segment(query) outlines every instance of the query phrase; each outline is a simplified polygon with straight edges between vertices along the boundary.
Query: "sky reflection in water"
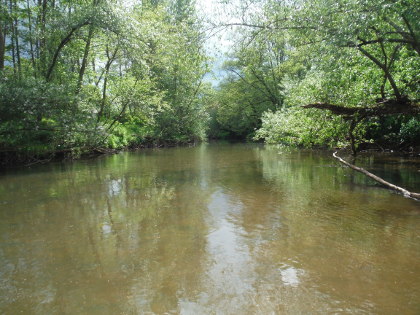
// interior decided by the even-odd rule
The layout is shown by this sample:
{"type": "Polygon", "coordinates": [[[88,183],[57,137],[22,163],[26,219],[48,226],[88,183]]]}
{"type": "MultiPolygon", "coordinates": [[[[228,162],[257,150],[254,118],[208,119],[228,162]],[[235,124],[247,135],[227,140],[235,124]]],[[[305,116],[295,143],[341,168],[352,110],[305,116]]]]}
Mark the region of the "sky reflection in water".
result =
{"type": "MultiPolygon", "coordinates": [[[[420,309],[420,204],[380,188],[366,179],[335,163],[329,154],[321,152],[292,151],[279,153],[278,149],[256,145],[205,144],[194,148],[177,148],[126,153],[94,160],[64,164],[60,163],[9,172],[0,177],[0,314],[163,314],[167,313],[192,314],[314,314],[339,313],[416,314],[420,309]]],[[[417,161],[399,160],[395,163],[384,163],[378,158],[366,157],[360,162],[396,183],[417,190],[420,177],[417,161]]]]}

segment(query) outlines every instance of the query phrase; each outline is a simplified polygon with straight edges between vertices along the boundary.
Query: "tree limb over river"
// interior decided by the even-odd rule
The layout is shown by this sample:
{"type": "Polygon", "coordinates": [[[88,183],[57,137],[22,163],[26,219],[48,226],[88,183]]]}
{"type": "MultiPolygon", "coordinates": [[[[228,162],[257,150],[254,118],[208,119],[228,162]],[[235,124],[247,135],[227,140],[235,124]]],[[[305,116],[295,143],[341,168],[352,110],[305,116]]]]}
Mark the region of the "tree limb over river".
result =
{"type": "Polygon", "coordinates": [[[368,107],[346,107],[338,105],[326,103],[317,103],[305,105],[304,104],[303,108],[313,108],[327,110],[331,112],[336,115],[341,115],[347,117],[358,115],[362,117],[373,117],[389,115],[408,114],[415,115],[420,113],[420,105],[414,102],[407,101],[403,102],[391,99],[379,102],[372,106],[368,107]]]}
{"type": "Polygon", "coordinates": [[[333,153],[334,158],[336,158],[341,163],[351,168],[352,169],[365,175],[388,188],[396,191],[402,194],[406,197],[412,198],[418,200],[420,200],[420,193],[417,193],[411,192],[401,187],[400,187],[388,182],[381,178],[369,172],[362,168],[349,163],[337,155],[337,151],[333,153]]]}

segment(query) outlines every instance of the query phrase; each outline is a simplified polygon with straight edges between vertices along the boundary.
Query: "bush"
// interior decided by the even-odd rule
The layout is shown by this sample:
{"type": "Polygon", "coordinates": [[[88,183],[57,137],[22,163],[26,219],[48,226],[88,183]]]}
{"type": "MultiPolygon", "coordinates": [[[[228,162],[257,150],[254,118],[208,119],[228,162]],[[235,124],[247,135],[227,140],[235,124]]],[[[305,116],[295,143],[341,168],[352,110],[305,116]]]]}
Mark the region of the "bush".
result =
{"type": "Polygon", "coordinates": [[[314,110],[310,110],[298,108],[290,108],[274,112],[267,112],[263,114],[262,121],[262,126],[256,133],[255,140],[263,139],[266,143],[308,147],[317,146],[333,146],[342,145],[341,141],[345,138],[347,131],[347,123],[343,121],[340,117],[334,117],[325,112],[314,110]]]}

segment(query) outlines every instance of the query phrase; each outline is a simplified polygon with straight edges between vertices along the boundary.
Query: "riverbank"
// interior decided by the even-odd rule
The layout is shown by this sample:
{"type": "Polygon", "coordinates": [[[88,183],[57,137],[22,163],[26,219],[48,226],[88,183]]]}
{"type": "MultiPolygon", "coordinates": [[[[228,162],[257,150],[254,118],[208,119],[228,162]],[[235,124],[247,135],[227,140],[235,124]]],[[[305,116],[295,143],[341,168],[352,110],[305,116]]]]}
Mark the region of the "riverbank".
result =
{"type": "MultiPolygon", "coordinates": [[[[141,144],[131,144],[127,146],[116,149],[105,147],[77,147],[58,151],[39,153],[12,150],[8,151],[0,151],[0,169],[23,167],[28,167],[37,164],[45,164],[54,161],[72,161],[80,159],[89,159],[104,155],[115,154],[124,151],[134,151],[153,148],[160,148],[180,146],[194,146],[204,141],[199,141],[181,143],[177,143],[169,141],[153,141],[141,144]]],[[[360,147],[359,155],[367,155],[371,154],[378,155],[404,157],[420,157],[420,146],[406,148],[403,150],[394,147],[390,148],[379,147],[378,145],[367,144],[360,147]]],[[[235,143],[246,142],[235,139],[233,140],[224,140],[210,139],[207,142],[211,143],[216,142],[224,142],[235,143]]],[[[333,149],[326,147],[318,147],[312,149],[330,151],[333,149]]],[[[344,152],[350,153],[350,150],[344,150],[344,152]]]]}
{"type": "Polygon", "coordinates": [[[37,164],[44,164],[55,161],[73,161],[81,159],[89,159],[104,155],[115,154],[124,151],[135,151],[143,149],[159,148],[181,146],[190,146],[198,144],[199,142],[176,143],[167,141],[161,141],[157,142],[151,142],[138,145],[133,144],[116,149],[104,147],[93,147],[71,148],[63,150],[50,152],[38,153],[12,150],[6,151],[7,150],[0,151],[0,169],[23,167],[28,167],[37,164]]]}

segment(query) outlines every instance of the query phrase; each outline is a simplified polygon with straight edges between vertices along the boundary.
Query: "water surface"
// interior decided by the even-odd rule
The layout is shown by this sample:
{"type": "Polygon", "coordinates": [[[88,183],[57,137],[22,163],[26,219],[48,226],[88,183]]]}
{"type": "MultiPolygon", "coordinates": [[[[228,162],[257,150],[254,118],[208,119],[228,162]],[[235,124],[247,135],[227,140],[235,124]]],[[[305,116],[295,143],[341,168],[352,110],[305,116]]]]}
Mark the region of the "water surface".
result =
{"type": "MultiPolygon", "coordinates": [[[[7,172],[0,177],[0,314],[350,314],[420,314],[420,204],[381,187],[361,175],[341,166],[326,152],[300,151],[280,151],[276,148],[242,144],[206,144],[193,148],[175,148],[127,153],[71,163],[58,163],[7,172]]],[[[420,161],[388,157],[362,157],[360,163],[385,178],[410,189],[420,191],[420,161]]]]}

